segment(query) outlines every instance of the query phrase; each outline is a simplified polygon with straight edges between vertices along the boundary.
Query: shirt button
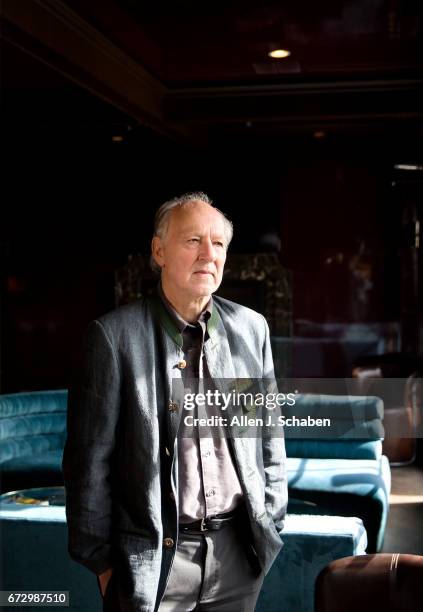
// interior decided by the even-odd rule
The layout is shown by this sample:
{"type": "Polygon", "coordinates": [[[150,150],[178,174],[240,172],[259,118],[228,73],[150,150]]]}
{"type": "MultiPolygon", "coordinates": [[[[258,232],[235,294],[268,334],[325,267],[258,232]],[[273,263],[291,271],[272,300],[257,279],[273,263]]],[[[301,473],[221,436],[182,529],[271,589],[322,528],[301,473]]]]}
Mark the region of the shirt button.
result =
{"type": "Polygon", "coordinates": [[[178,368],[181,369],[185,369],[185,368],[187,364],[188,363],[184,360],[181,360],[178,364],[178,368]]]}
{"type": "Polygon", "coordinates": [[[203,457],[209,457],[211,453],[209,450],[205,452],[204,451],[203,457]]]}
{"type": "Polygon", "coordinates": [[[214,489],[210,489],[206,494],[206,497],[210,497],[214,495],[215,494],[215,490],[214,489]]]}
{"type": "Polygon", "coordinates": [[[169,404],[169,408],[168,406],[169,411],[177,411],[178,407],[178,404],[176,402],[170,401],[169,404]]]}
{"type": "Polygon", "coordinates": [[[165,548],[172,548],[174,545],[174,541],[172,538],[168,537],[167,537],[163,539],[163,544],[165,548]]]}

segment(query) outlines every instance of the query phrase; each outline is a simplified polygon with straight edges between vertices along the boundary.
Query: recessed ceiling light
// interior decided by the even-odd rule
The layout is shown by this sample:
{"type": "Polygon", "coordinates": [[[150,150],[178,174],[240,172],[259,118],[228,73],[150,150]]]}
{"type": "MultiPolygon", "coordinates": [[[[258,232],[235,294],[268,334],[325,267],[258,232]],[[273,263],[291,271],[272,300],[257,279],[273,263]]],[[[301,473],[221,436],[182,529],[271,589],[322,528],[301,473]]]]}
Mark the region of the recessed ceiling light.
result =
{"type": "Polygon", "coordinates": [[[288,50],[282,49],[274,49],[268,53],[269,56],[276,59],[281,59],[289,57],[292,53],[288,50]]]}
{"type": "Polygon", "coordinates": [[[114,135],[116,136],[112,136],[112,141],[115,142],[123,142],[123,137],[119,135],[114,135]]]}

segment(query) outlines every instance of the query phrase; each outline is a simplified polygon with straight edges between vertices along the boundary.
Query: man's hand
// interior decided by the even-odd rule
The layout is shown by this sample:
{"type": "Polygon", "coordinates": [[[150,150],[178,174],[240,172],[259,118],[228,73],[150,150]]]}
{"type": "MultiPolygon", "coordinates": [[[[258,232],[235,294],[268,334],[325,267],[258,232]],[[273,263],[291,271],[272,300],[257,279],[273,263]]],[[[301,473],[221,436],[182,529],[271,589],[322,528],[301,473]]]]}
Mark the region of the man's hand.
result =
{"type": "Polygon", "coordinates": [[[101,595],[104,597],[106,591],[107,585],[110,579],[113,572],[113,568],[109,568],[104,572],[102,574],[98,575],[99,585],[100,583],[101,595]]]}

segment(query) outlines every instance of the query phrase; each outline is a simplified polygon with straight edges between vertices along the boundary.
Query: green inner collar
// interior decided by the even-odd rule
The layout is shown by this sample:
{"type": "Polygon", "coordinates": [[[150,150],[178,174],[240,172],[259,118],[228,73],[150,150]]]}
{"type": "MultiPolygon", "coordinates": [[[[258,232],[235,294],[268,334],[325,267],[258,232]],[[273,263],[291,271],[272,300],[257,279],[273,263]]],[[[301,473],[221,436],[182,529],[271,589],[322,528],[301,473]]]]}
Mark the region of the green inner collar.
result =
{"type": "MultiPolygon", "coordinates": [[[[181,348],[183,347],[183,341],[182,334],[169,312],[168,312],[156,290],[152,295],[148,298],[152,306],[153,312],[157,317],[159,321],[174,342],[181,348]]],[[[212,312],[207,324],[207,328],[210,338],[214,335],[219,320],[219,316],[214,303],[213,305],[212,312]]]]}

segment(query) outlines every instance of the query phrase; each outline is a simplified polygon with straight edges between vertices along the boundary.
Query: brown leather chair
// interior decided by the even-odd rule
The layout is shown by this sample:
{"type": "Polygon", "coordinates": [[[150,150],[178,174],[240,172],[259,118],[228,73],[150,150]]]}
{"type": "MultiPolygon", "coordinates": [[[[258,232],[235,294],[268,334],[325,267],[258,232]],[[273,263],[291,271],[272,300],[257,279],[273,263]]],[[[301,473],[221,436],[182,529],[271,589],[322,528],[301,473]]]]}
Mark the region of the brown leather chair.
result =
{"type": "Polygon", "coordinates": [[[416,612],[423,609],[423,556],[417,555],[380,553],[382,554],[361,555],[342,558],[330,563],[320,573],[317,579],[315,589],[315,612],[375,612],[379,610],[386,612],[416,612]]]}

